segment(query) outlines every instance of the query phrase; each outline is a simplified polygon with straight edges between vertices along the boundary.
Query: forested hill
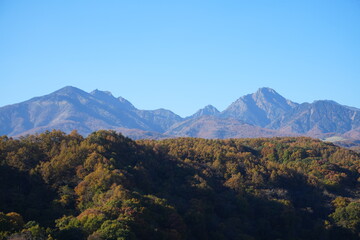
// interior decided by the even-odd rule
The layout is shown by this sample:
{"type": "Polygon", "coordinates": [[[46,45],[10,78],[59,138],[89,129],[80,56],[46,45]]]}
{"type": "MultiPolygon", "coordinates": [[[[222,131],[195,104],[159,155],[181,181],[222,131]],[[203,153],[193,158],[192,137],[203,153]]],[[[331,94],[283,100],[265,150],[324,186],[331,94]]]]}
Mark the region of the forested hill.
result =
{"type": "Polygon", "coordinates": [[[112,131],[97,131],[84,138],[75,132],[68,134],[56,131],[14,139],[4,136],[0,138],[0,239],[35,239],[39,240],[124,239],[247,239],[251,240],[274,239],[359,239],[360,227],[360,201],[359,196],[360,154],[311,138],[275,138],[210,140],[190,138],[169,139],[160,141],[148,140],[134,141],[112,131]]]}

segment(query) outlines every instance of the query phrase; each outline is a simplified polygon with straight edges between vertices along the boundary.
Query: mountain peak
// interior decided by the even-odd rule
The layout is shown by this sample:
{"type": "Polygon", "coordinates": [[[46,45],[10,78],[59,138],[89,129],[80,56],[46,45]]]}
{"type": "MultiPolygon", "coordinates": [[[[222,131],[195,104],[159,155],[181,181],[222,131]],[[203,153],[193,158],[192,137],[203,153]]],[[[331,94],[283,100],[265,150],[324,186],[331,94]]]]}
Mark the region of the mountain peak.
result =
{"type": "Polygon", "coordinates": [[[64,95],[66,94],[81,93],[81,94],[86,93],[84,91],[78,88],[71,86],[66,86],[54,92],[55,94],[59,94],[64,95]]]}
{"type": "Polygon", "coordinates": [[[273,89],[268,87],[261,87],[263,88],[259,88],[256,93],[268,93],[280,95],[273,89]]]}
{"type": "Polygon", "coordinates": [[[193,118],[197,118],[203,116],[212,116],[216,115],[220,113],[215,107],[211,105],[208,105],[203,108],[199,110],[194,114],[191,116],[189,117],[193,118]]]}
{"type": "Polygon", "coordinates": [[[108,96],[113,97],[112,93],[109,91],[103,91],[96,89],[95,90],[90,93],[90,94],[99,96],[103,95],[104,96],[108,96]]]}
{"type": "Polygon", "coordinates": [[[274,90],[274,89],[266,87],[258,88],[257,92],[246,96],[250,96],[253,98],[257,105],[270,104],[282,105],[286,107],[287,109],[287,105],[291,107],[292,108],[298,105],[298,104],[286,99],[281,95],[274,90]]]}
{"type": "Polygon", "coordinates": [[[129,109],[135,109],[135,108],[132,103],[131,103],[126,99],[120,96],[121,97],[119,97],[116,99],[129,109]]]}
{"type": "Polygon", "coordinates": [[[206,106],[202,109],[205,110],[209,110],[215,112],[219,112],[217,108],[212,105],[211,106],[210,104],[206,106]]]}
{"type": "Polygon", "coordinates": [[[108,91],[95,90],[89,93],[72,86],[67,86],[47,95],[33,98],[24,102],[7,106],[0,108],[0,135],[5,134],[12,136],[17,136],[52,129],[58,129],[67,132],[77,128],[81,134],[86,134],[99,129],[137,129],[137,131],[155,131],[159,133],[172,133],[181,131],[187,136],[198,136],[205,137],[214,136],[223,138],[238,136],[242,136],[244,130],[243,125],[251,126],[247,129],[253,134],[260,128],[272,129],[268,134],[299,134],[316,137],[330,136],[336,134],[347,136],[360,136],[360,109],[345,106],[330,100],[320,100],[309,103],[298,104],[284,98],[273,89],[267,87],[259,88],[256,92],[240,97],[221,113],[212,105],[207,105],[191,116],[182,118],[169,110],[164,109],[150,110],[140,110],[134,107],[129,101],[122,97],[115,97],[108,91]],[[186,134],[180,129],[187,129],[186,134]]]}
{"type": "Polygon", "coordinates": [[[115,98],[110,91],[103,91],[96,89],[90,93],[91,95],[100,100],[106,102],[111,102],[117,104],[121,103],[122,108],[128,109],[135,109],[135,108],[129,101],[122,97],[115,98]]]}
{"type": "Polygon", "coordinates": [[[271,123],[275,119],[280,117],[298,105],[286,99],[282,96],[272,89],[267,87],[263,87],[258,89],[255,93],[246,95],[240,98],[229,106],[226,110],[222,112],[222,117],[232,117],[238,120],[241,120],[247,123],[264,127],[271,123]]]}
{"type": "Polygon", "coordinates": [[[251,94],[252,98],[257,101],[260,99],[262,99],[262,101],[265,101],[273,99],[284,99],[283,96],[282,96],[273,89],[266,87],[262,87],[264,88],[259,88],[255,93],[251,94]]]}

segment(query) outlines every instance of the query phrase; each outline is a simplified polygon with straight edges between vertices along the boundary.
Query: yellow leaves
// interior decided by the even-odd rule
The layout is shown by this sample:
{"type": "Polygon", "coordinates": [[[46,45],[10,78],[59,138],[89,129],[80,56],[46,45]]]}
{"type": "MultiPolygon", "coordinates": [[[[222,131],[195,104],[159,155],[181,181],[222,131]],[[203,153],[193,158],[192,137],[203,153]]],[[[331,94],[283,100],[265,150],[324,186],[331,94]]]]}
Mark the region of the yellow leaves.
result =
{"type": "Polygon", "coordinates": [[[93,170],[93,169],[97,168],[97,164],[110,164],[108,160],[103,156],[97,152],[92,152],[85,160],[84,164],[83,164],[85,169],[89,171],[93,170]]]}
{"type": "Polygon", "coordinates": [[[264,179],[262,175],[258,172],[254,172],[252,175],[252,182],[257,185],[263,185],[264,183],[264,179]]]}
{"type": "Polygon", "coordinates": [[[98,229],[99,229],[101,225],[106,219],[106,215],[101,211],[97,209],[87,209],[81,213],[77,218],[85,230],[90,234],[94,232],[98,229]]]}
{"type": "Polygon", "coordinates": [[[194,188],[195,187],[202,189],[210,189],[210,187],[207,183],[206,180],[197,174],[195,174],[191,180],[191,184],[194,188]]]}
{"type": "Polygon", "coordinates": [[[335,210],[332,214],[328,215],[334,220],[337,225],[346,228],[350,229],[353,231],[358,233],[359,228],[360,224],[360,202],[358,201],[348,202],[348,200],[343,198],[339,199],[334,199],[333,204],[337,205],[337,206],[335,210]]]}
{"type": "Polygon", "coordinates": [[[293,206],[290,200],[284,199],[278,199],[274,200],[288,207],[291,207],[292,209],[293,206]]]}
{"type": "Polygon", "coordinates": [[[351,201],[347,198],[343,197],[336,197],[332,202],[332,203],[335,208],[346,207],[350,202],[351,201]]]}
{"type": "MultiPolygon", "coordinates": [[[[2,212],[0,212],[0,233],[5,232],[13,232],[21,229],[24,225],[24,221],[21,215],[15,212],[12,212],[5,214],[2,212]]],[[[1,238],[1,233],[0,236],[1,238]]]]}
{"type": "Polygon", "coordinates": [[[226,173],[229,174],[235,174],[239,172],[239,164],[235,162],[227,162],[225,163],[226,167],[226,173]]]}
{"type": "Polygon", "coordinates": [[[108,188],[110,187],[111,177],[111,171],[101,166],[99,166],[96,170],[85,177],[83,181],[78,184],[75,188],[75,193],[79,196],[78,201],[83,204],[87,203],[92,200],[92,198],[95,194],[95,193],[104,191],[108,188]]]}
{"type": "Polygon", "coordinates": [[[21,215],[15,212],[9,212],[11,213],[7,213],[6,215],[8,218],[11,224],[16,228],[20,228],[24,225],[24,221],[21,215]]]}
{"type": "Polygon", "coordinates": [[[118,169],[112,170],[106,168],[106,166],[99,164],[95,170],[95,171],[86,176],[83,181],[80,182],[75,188],[75,192],[78,196],[78,200],[80,208],[84,209],[94,204],[94,200],[110,189],[115,198],[121,193],[121,189],[116,187],[124,181],[125,181],[125,177],[118,169]]]}
{"type": "Polygon", "coordinates": [[[212,167],[216,169],[220,169],[222,165],[221,160],[220,159],[216,159],[212,164],[212,167]]]}
{"type": "Polygon", "coordinates": [[[275,171],[277,170],[272,170],[271,172],[270,179],[272,182],[276,182],[277,181],[279,176],[277,172],[275,171]]]}
{"type": "MultiPolygon", "coordinates": [[[[323,223],[324,219],[317,209],[320,204],[330,212],[329,199],[340,194],[328,185],[336,184],[347,189],[356,186],[356,181],[360,176],[360,160],[357,154],[307,138],[238,139],[224,140],[212,140],[185,138],[156,141],[143,140],[136,143],[113,132],[99,131],[84,139],[74,133],[67,136],[62,133],[48,133],[38,139],[27,139],[28,145],[22,145],[20,140],[12,142],[12,147],[5,146],[10,140],[3,140],[1,149],[9,148],[5,154],[0,151],[0,156],[15,162],[19,159],[35,159],[30,151],[41,149],[40,153],[47,157],[36,167],[28,172],[39,173],[59,195],[48,200],[59,209],[64,208],[63,213],[68,214],[80,211],[80,216],[65,218],[58,222],[58,228],[78,227],[93,239],[106,236],[119,236],[124,233],[111,232],[117,227],[124,227],[125,222],[142,234],[143,238],[160,239],[159,232],[174,239],[179,238],[178,232],[190,233],[189,238],[204,239],[191,234],[198,230],[199,236],[216,229],[213,236],[220,232],[219,240],[228,228],[232,231],[245,229],[247,224],[255,226],[260,223],[252,218],[259,216],[269,222],[268,227],[275,226],[280,233],[287,220],[299,221],[299,228],[287,228],[292,234],[280,238],[288,239],[297,237],[294,232],[303,227],[301,221],[311,219],[302,217],[311,213],[299,209],[311,208],[316,219],[312,223],[323,223]],[[186,222],[183,232],[178,230],[182,221],[186,222]],[[284,219],[272,225],[271,219],[284,219]],[[40,147],[34,148],[29,147],[35,141],[40,147]],[[292,218],[294,210],[298,216],[292,218]],[[155,235],[147,236],[150,231],[155,235]],[[325,189],[330,194],[324,195],[325,189]],[[222,223],[224,228],[219,227],[222,223]]],[[[336,198],[332,205],[337,208],[346,208],[349,204],[347,199],[336,198]]],[[[340,213],[357,214],[357,206],[338,212],[337,217],[342,221],[340,213]]],[[[22,221],[14,213],[11,217],[14,224],[22,221]]],[[[348,194],[356,197],[355,191],[348,194]]]]}
{"type": "Polygon", "coordinates": [[[234,190],[238,191],[243,190],[245,186],[244,183],[244,178],[240,172],[236,174],[234,174],[223,184],[226,186],[234,190]]]}

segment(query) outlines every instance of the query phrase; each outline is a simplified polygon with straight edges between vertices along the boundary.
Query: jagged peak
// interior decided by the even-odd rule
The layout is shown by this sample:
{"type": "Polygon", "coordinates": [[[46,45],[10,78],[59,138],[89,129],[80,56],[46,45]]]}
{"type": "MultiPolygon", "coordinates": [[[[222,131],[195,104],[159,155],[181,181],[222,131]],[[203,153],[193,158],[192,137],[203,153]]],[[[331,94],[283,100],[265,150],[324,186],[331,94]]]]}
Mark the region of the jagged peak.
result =
{"type": "Polygon", "coordinates": [[[120,96],[120,97],[117,98],[118,101],[130,108],[135,108],[133,104],[126,99],[120,96]]]}
{"type": "Polygon", "coordinates": [[[260,98],[273,97],[277,97],[284,98],[273,89],[268,87],[261,87],[263,88],[259,88],[256,92],[249,94],[247,94],[237,99],[234,103],[239,102],[248,101],[252,101],[251,99],[255,100],[260,98]]]}
{"type": "Polygon", "coordinates": [[[278,102],[282,102],[292,107],[294,107],[298,105],[298,104],[289,100],[285,98],[274,90],[274,89],[267,87],[262,87],[264,88],[260,88],[253,94],[250,96],[256,101],[261,101],[259,102],[268,101],[272,102],[273,101],[278,102]]]}
{"type": "Polygon", "coordinates": [[[219,112],[219,110],[215,107],[214,106],[209,104],[210,105],[206,105],[202,110],[214,110],[215,112],[219,112]]]}
{"type": "Polygon", "coordinates": [[[99,99],[101,99],[107,101],[119,102],[123,105],[122,106],[128,109],[135,109],[135,107],[126,99],[122,97],[117,97],[119,98],[114,97],[110,91],[103,91],[96,89],[95,90],[90,93],[90,94],[99,99]]]}
{"type": "Polygon", "coordinates": [[[269,93],[279,95],[274,89],[267,87],[261,87],[263,88],[259,88],[256,93],[262,93],[264,94],[269,93]]]}
{"type": "Polygon", "coordinates": [[[114,97],[110,91],[103,91],[97,89],[93,90],[90,94],[95,95],[106,95],[112,97],[114,97]]]}
{"type": "Polygon", "coordinates": [[[205,116],[211,116],[219,114],[220,112],[217,108],[212,105],[208,105],[203,108],[197,111],[196,113],[189,117],[195,118],[194,117],[196,118],[198,117],[205,116]]]}
{"type": "Polygon", "coordinates": [[[262,87],[264,88],[259,88],[256,92],[250,95],[253,99],[280,99],[285,100],[285,98],[274,90],[274,89],[266,87],[262,87]]]}

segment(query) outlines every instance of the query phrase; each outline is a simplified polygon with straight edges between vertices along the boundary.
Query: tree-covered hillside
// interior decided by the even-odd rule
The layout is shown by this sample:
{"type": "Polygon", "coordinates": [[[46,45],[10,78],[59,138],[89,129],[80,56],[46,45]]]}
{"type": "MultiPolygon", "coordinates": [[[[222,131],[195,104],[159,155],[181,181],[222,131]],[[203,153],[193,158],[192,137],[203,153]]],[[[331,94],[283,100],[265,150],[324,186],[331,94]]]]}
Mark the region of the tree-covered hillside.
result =
{"type": "Polygon", "coordinates": [[[51,239],[55,240],[108,239],[247,239],[251,240],[274,239],[359,239],[360,227],[360,200],[359,196],[360,154],[311,138],[278,138],[211,140],[188,138],[169,139],[160,141],[144,140],[136,142],[112,131],[97,131],[84,138],[75,132],[67,135],[59,130],[15,139],[4,136],[0,138],[0,239],[51,239]]]}

